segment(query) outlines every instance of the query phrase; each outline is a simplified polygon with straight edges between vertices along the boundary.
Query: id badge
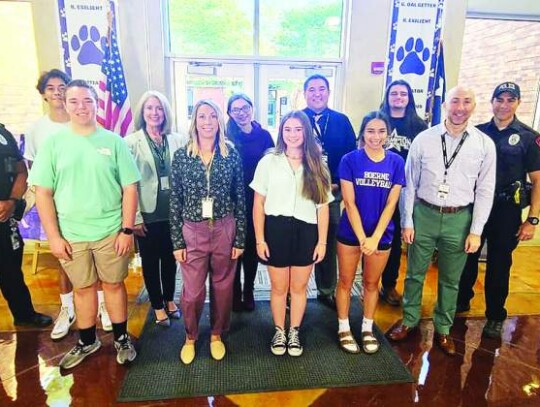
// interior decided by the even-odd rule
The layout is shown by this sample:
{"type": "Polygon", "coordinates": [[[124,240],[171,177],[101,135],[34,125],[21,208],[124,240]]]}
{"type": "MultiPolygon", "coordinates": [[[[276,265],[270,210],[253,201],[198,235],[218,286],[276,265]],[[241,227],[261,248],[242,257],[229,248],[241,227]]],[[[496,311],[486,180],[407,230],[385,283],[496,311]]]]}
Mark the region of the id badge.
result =
{"type": "Polygon", "coordinates": [[[437,195],[439,199],[443,199],[444,200],[448,197],[449,189],[449,185],[447,184],[440,184],[438,188],[438,190],[437,195]]]}
{"type": "Polygon", "coordinates": [[[11,242],[13,251],[14,251],[18,250],[21,246],[21,241],[17,233],[13,232],[11,235],[11,242]]]}
{"type": "Polygon", "coordinates": [[[202,199],[202,217],[205,218],[212,219],[213,217],[213,203],[214,199],[209,197],[207,197],[202,199]]]}
{"type": "Polygon", "coordinates": [[[323,151],[322,156],[322,161],[326,164],[328,165],[328,155],[327,153],[323,151]]]}
{"type": "Polygon", "coordinates": [[[162,192],[163,191],[168,190],[170,189],[169,178],[168,176],[162,176],[164,177],[160,177],[160,183],[162,192]]]}

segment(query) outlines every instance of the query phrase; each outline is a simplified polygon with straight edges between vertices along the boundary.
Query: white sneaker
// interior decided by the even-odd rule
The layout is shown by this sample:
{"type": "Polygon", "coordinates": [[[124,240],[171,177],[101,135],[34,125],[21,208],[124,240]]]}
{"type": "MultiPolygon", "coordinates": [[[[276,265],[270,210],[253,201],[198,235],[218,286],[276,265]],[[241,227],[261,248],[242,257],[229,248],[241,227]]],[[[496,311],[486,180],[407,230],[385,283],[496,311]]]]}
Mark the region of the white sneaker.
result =
{"type": "Polygon", "coordinates": [[[63,338],[68,335],[71,325],[76,321],[76,317],[74,313],[71,317],[69,314],[69,307],[61,307],[60,312],[55,322],[55,324],[51,333],[50,336],[52,340],[59,340],[63,338]]]}
{"type": "Polygon", "coordinates": [[[112,323],[111,321],[104,302],[103,301],[100,305],[99,303],[98,312],[98,316],[101,320],[102,327],[105,332],[110,332],[113,330],[112,323]]]}

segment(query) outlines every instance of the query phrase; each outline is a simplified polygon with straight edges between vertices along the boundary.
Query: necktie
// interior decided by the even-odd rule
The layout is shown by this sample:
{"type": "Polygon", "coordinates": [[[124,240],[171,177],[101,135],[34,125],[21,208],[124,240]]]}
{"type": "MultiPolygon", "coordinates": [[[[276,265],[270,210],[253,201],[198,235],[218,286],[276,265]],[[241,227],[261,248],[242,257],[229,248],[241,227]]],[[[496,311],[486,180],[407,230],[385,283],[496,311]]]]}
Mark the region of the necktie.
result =
{"type": "Polygon", "coordinates": [[[319,139],[322,137],[322,134],[320,125],[319,120],[321,119],[322,115],[318,114],[313,116],[314,120],[314,129],[319,139]]]}

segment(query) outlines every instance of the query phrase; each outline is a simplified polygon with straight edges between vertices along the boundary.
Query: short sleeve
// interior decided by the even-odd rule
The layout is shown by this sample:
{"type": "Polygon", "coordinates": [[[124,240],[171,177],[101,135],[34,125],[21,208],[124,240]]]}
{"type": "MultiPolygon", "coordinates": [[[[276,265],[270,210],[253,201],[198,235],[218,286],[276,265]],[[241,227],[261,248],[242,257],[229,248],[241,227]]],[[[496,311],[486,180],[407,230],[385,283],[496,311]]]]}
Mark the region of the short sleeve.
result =
{"type": "Polygon", "coordinates": [[[131,184],[138,182],[141,178],[140,174],[135,162],[132,154],[125,140],[120,139],[117,144],[117,162],[119,177],[120,184],[124,187],[131,184]]]}
{"type": "Polygon", "coordinates": [[[532,172],[540,170],[540,135],[536,135],[536,136],[530,144],[526,152],[526,156],[525,163],[527,172],[532,172]]]}
{"type": "Polygon", "coordinates": [[[405,169],[405,162],[401,156],[397,155],[396,154],[392,181],[392,185],[396,185],[396,184],[404,186],[406,186],[405,169]]]}
{"type": "Polygon", "coordinates": [[[353,182],[354,178],[353,171],[351,164],[351,154],[346,154],[342,159],[340,163],[339,168],[338,174],[340,179],[348,181],[353,182]]]}
{"type": "Polygon", "coordinates": [[[266,196],[268,190],[269,172],[269,168],[272,155],[267,153],[259,162],[256,168],[254,176],[252,181],[249,185],[252,189],[261,195],[266,196]]]}

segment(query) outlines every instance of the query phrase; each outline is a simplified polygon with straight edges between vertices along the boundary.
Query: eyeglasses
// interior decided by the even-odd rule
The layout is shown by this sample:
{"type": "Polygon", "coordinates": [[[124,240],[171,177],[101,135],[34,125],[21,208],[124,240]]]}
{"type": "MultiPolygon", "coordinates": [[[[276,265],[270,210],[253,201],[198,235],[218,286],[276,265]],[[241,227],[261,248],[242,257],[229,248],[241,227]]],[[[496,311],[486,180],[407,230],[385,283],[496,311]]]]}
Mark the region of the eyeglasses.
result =
{"type": "Polygon", "coordinates": [[[245,105],[241,108],[232,108],[229,112],[235,115],[239,114],[242,112],[247,114],[248,113],[251,111],[251,106],[247,104],[248,105],[245,105]]]}

